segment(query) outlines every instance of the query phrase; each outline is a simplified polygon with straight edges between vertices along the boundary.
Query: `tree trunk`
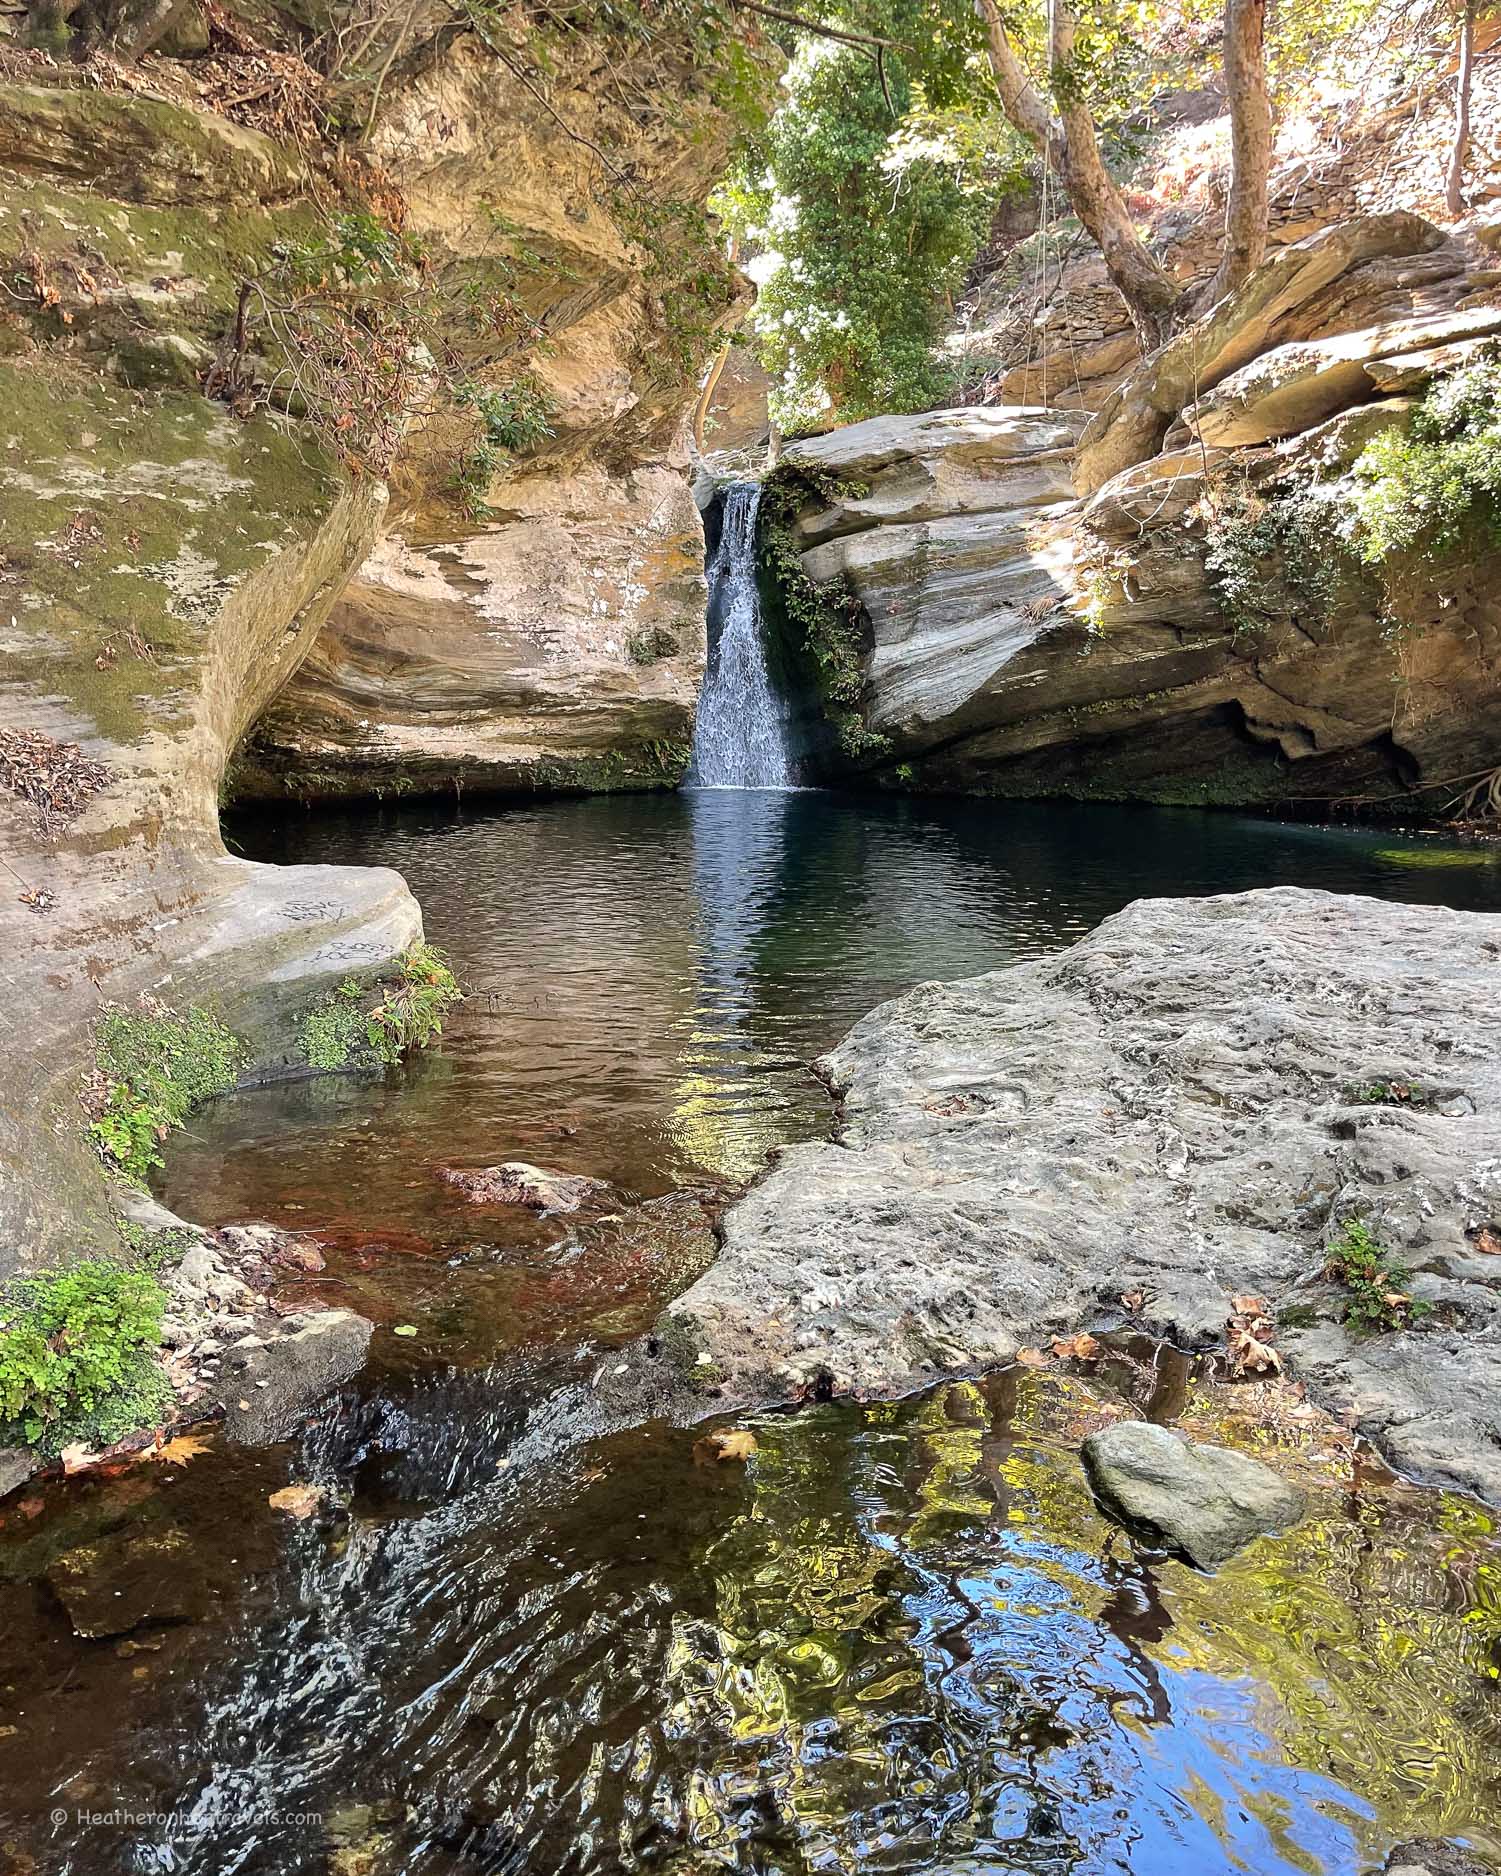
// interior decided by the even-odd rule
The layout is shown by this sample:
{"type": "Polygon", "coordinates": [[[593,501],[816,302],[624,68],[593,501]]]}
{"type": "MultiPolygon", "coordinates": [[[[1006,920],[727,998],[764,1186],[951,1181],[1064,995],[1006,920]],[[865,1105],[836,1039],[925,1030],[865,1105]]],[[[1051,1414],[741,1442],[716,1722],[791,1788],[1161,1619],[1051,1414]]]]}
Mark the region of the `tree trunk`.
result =
{"type": "Polygon", "coordinates": [[[1446,193],[1447,209],[1452,216],[1459,217],[1464,212],[1463,178],[1470,140],[1470,109],[1474,50],[1475,0],[1464,0],[1460,27],[1455,128],[1451,148],[1446,193]]]}
{"type": "Polygon", "coordinates": [[[1119,188],[1103,163],[1092,118],[1069,69],[1075,30],[1073,17],[1063,0],[1054,0],[1050,46],[1050,69],[1060,117],[1055,125],[1050,107],[1029,76],[1008,36],[997,0],[975,0],[986,29],[988,55],[1005,117],[1058,172],[1075,212],[1098,245],[1111,278],[1125,300],[1144,353],[1152,351],[1169,333],[1181,294],[1178,286],[1150,253],[1132,221],[1119,188]]]}
{"type": "Polygon", "coordinates": [[[1239,286],[1260,263],[1265,253],[1268,221],[1268,180],[1272,150],[1272,111],[1267,85],[1264,48],[1265,0],[1226,0],[1224,18],[1224,68],[1231,119],[1232,173],[1227,206],[1223,255],[1205,304],[1211,307],[1239,286]]]}

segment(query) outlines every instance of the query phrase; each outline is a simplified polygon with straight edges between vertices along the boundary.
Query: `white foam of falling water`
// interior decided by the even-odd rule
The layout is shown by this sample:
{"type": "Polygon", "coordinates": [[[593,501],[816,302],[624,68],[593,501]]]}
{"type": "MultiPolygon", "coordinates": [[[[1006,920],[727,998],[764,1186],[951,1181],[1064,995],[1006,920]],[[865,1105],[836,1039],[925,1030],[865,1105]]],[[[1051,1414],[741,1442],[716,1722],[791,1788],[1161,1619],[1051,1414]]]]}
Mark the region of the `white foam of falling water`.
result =
{"type": "Polygon", "coordinates": [[[708,667],[696,717],[691,764],[685,784],[696,788],[783,789],[793,785],[784,714],[769,678],[762,636],[755,567],[756,519],[761,491],[758,483],[740,483],[725,490],[720,541],[708,573],[710,636],[708,667]]]}

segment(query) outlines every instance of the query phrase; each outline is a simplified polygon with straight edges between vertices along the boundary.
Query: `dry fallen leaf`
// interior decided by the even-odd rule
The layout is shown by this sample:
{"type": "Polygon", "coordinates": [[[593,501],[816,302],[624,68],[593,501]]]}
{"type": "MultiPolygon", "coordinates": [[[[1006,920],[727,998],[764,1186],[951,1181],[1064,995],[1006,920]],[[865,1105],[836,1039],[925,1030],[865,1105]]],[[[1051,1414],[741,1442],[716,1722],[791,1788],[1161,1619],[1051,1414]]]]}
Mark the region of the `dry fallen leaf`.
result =
{"type": "Polygon", "coordinates": [[[758,1443],[754,1434],[746,1428],[725,1428],[715,1430],[696,1442],[693,1449],[695,1457],[701,1461],[747,1461],[758,1451],[758,1443]]]}
{"type": "Polygon", "coordinates": [[[1473,1243],[1476,1250],[1486,1254],[1501,1255],[1501,1233],[1493,1226],[1488,1224],[1479,1227],[1474,1234],[1473,1243]]]}
{"type": "Polygon", "coordinates": [[[1268,1342],[1261,1340],[1248,1329],[1232,1327],[1228,1337],[1228,1347],[1233,1370],[1236,1374],[1282,1372],[1282,1360],[1279,1352],[1268,1342]]]}
{"type": "Polygon", "coordinates": [[[1017,1350],[1015,1360],[1018,1365],[1029,1368],[1040,1368],[1047,1365],[1047,1357],[1040,1349],[1033,1347],[1023,1347],[1017,1350]]]}
{"type": "Polygon", "coordinates": [[[315,1515],[325,1501],[326,1493],[323,1487],[307,1484],[292,1484],[270,1495],[268,1502],[272,1509],[284,1512],[298,1520],[305,1520],[315,1515]]]}
{"type": "Polygon", "coordinates": [[[193,1459],[210,1450],[209,1439],[189,1433],[180,1435],[151,1449],[146,1456],[153,1460],[183,1467],[193,1459]]]}
{"type": "Polygon", "coordinates": [[[1101,1345],[1097,1339],[1086,1332],[1080,1332],[1069,1338],[1055,1338],[1052,1343],[1053,1354],[1061,1358],[1072,1358],[1080,1360],[1093,1360],[1102,1353],[1101,1345]]]}
{"type": "Polygon", "coordinates": [[[1138,1312],[1144,1307],[1145,1299],[1144,1291],[1138,1290],[1131,1290],[1121,1293],[1119,1300],[1126,1309],[1134,1313],[1138,1312]]]}
{"type": "Polygon", "coordinates": [[[1236,1296],[1232,1303],[1232,1314],[1239,1316],[1268,1316],[1268,1307],[1264,1299],[1255,1295],[1246,1294],[1236,1296]]]}

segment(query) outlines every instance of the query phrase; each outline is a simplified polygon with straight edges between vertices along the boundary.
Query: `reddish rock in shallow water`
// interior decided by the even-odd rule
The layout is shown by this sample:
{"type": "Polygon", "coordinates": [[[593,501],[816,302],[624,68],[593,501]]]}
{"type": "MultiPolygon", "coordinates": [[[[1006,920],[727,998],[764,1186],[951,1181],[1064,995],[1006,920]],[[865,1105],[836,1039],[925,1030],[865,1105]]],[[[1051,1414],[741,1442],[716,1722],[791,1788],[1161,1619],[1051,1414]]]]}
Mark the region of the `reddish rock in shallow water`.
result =
{"type": "Polygon", "coordinates": [[[591,1197],[605,1190],[604,1182],[587,1177],[545,1170],[520,1160],[480,1169],[443,1168],[439,1176],[459,1188],[472,1203],[513,1204],[545,1212],[574,1212],[591,1197]]]}

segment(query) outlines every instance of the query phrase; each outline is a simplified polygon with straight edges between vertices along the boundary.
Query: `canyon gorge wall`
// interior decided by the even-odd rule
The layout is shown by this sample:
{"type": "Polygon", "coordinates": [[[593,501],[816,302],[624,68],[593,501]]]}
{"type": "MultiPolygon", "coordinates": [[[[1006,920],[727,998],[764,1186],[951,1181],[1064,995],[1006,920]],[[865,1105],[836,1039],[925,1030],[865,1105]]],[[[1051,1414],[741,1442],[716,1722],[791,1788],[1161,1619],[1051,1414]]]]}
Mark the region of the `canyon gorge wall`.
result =
{"type": "MultiPolygon", "coordinates": [[[[336,982],[381,971],[422,929],[401,879],[381,869],[255,867],[226,854],[217,823],[231,755],[272,708],[237,770],[247,791],[333,793],[357,763],[360,793],[433,786],[659,784],[681,771],[703,655],[702,534],[674,444],[695,395],[700,356],[739,305],[740,281],[714,254],[702,209],[733,132],[719,84],[728,54],[662,33],[630,47],[571,31],[541,84],[514,46],[439,24],[352,98],[323,79],[292,17],[188,10],[150,55],[122,56],[125,27],[162,28],[163,9],[134,8],[104,50],[52,19],[50,50],[21,48],[8,11],[0,61],[0,738],[5,1084],[0,1094],[0,1271],[117,1242],[104,1179],[78,1104],[98,1010],[146,994],[177,1009],[202,1001],[247,1040],[254,1073],[294,1069],[289,1016],[336,982]]],[[[741,48],[745,85],[770,89],[780,57],[741,48]]]]}
{"type": "Polygon", "coordinates": [[[783,535],[771,552],[802,572],[806,632],[859,661],[823,740],[822,768],[935,790],[1225,805],[1373,806],[1436,815],[1473,775],[1501,763],[1501,556],[1491,547],[1375,570],[1362,562],[1349,518],[1353,464],[1376,435],[1407,426],[1424,391],[1458,366],[1490,355],[1501,330],[1501,300],[1489,229],[1449,233],[1405,210],[1338,221],[1279,249],[1215,317],[1112,385],[1096,408],[986,405],[869,422],[788,446],[773,488],[783,535]]]}

